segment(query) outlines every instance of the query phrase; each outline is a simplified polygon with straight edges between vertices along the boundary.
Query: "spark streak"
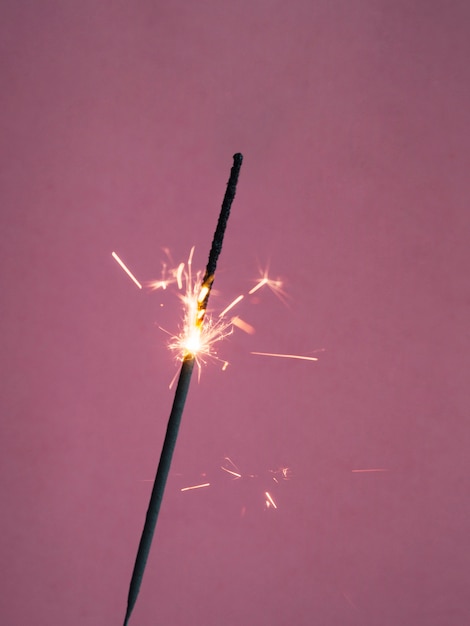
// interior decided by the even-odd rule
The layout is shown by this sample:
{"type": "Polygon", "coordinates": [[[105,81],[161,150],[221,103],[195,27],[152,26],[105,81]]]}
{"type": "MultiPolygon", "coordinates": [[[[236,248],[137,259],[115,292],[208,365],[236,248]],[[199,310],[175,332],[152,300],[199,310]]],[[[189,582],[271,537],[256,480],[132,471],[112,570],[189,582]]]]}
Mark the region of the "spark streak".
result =
{"type": "MultiPolygon", "coordinates": [[[[279,297],[286,296],[282,290],[282,281],[278,280],[273,280],[269,278],[266,271],[263,271],[262,277],[252,289],[248,291],[248,295],[251,295],[266,285],[279,297]]],[[[222,318],[234,307],[245,298],[245,294],[241,294],[234,299],[219,315],[220,318],[222,318]]]]}
{"type": "Polygon", "coordinates": [[[221,469],[227,473],[231,474],[233,476],[237,479],[242,478],[242,476],[240,473],[230,470],[229,469],[222,466],[221,465],[221,469]]]}
{"type": "MultiPolygon", "coordinates": [[[[262,496],[262,502],[265,510],[267,509],[278,510],[279,506],[274,497],[271,491],[266,491],[267,486],[266,482],[268,479],[271,489],[278,489],[282,482],[290,480],[292,473],[291,467],[285,466],[281,466],[275,469],[268,469],[266,474],[262,476],[258,474],[246,473],[237,466],[230,458],[226,456],[222,465],[218,466],[220,470],[229,475],[229,479],[231,483],[243,482],[249,493],[253,489],[247,485],[263,482],[264,486],[260,487],[260,496],[262,496]],[[272,480],[275,485],[270,482],[272,480]]],[[[214,482],[206,482],[206,483],[187,486],[179,490],[182,492],[204,488],[211,486],[214,482]]],[[[206,472],[199,474],[207,479],[208,479],[206,472]]],[[[243,505],[242,515],[247,508],[243,505]]],[[[218,481],[215,480],[216,490],[218,481]]],[[[245,496],[247,491],[245,488],[245,496]]]]}
{"type": "Polygon", "coordinates": [[[183,286],[182,280],[182,276],[184,268],[184,263],[180,263],[178,267],[176,272],[176,276],[177,284],[179,289],[182,289],[182,284],[183,286]]]}
{"type": "Polygon", "coordinates": [[[202,483],[204,484],[200,484],[183,488],[181,488],[181,492],[203,488],[210,486],[210,483],[202,483]]]}
{"type": "Polygon", "coordinates": [[[255,329],[254,327],[243,320],[238,316],[234,316],[230,321],[232,325],[237,327],[239,328],[243,331],[248,334],[253,334],[255,333],[255,329]]]}
{"type": "Polygon", "coordinates": [[[225,466],[221,466],[221,469],[226,472],[232,475],[236,478],[242,478],[242,474],[240,473],[239,469],[235,464],[229,457],[225,457],[224,460],[229,464],[232,466],[233,470],[231,470],[225,466]]]}
{"type": "Polygon", "coordinates": [[[291,479],[292,472],[290,467],[281,467],[276,470],[269,470],[272,475],[272,477],[273,481],[279,484],[279,481],[275,474],[279,475],[279,478],[285,481],[287,481],[291,479]]]}
{"type": "Polygon", "coordinates": [[[299,355],[283,354],[275,353],[257,352],[253,352],[252,350],[251,354],[258,355],[274,357],[281,358],[297,359],[301,360],[314,361],[318,361],[318,358],[299,355]]]}
{"type": "Polygon", "coordinates": [[[369,469],[354,469],[350,471],[353,473],[361,473],[380,472],[385,472],[389,471],[388,469],[384,468],[373,468],[369,469]]]}
{"type": "Polygon", "coordinates": [[[232,301],[219,315],[219,317],[224,317],[226,313],[239,303],[244,297],[244,295],[240,295],[232,301]]]}
{"type": "Polygon", "coordinates": [[[115,252],[113,250],[112,255],[112,256],[126,273],[137,286],[139,289],[143,289],[141,284],[125,264],[115,252]]]}
{"type": "Polygon", "coordinates": [[[267,508],[271,508],[269,507],[271,506],[276,509],[277,509],[277,506],[269,492],[266,491],[265,494],[266,500],[266,504],[267,508]]]}

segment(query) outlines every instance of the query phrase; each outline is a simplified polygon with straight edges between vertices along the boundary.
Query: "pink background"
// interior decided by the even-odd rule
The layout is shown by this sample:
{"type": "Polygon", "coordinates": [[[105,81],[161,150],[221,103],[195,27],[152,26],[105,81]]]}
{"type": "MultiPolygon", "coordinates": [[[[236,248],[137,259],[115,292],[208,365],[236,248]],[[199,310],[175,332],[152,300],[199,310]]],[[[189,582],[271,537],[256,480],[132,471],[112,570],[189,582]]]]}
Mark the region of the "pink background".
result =
{"type": "Polygon", "coordinates": [[[167,387],[176,369],[159,324],[175,332],[182,314],[174,292],[139,291],[110,257],[115,249],[142,281],[159,278],[166,247],[178,264],[196,244],[194,267],[204,268],[234,152],[242,151],[245,159],[210,305],[216,313],[254,285],[261,267],[282,278],[289,296],[286,306],[267,290],[242,303],[237,312],[257,330],[251,337],[237,330],[218,350],[232,365],[209,364],[193,380],[149,563],[131,625],[454,626],[470,623],[469,521],[468,316],[469,79],[469,2],[390,0],[100,2],[3,0],[0,11],[1,79],[1,400],[1,626],[118,625],[123,621],[130,577],[173,394],[167,387]],[[317,363],[252,356],[252,350],[312,355],[322,347],[317,363]],[[246,477],[235,482],[219,468],[228,455],[246,477]],[[292,478],[275,486],[269,470],[290,466],[292,478]],[[211,480],[212,487],[182,494],[181,487],[211,480]],[[263,492],[270,489],[279,509],[265,510],[263,492]],[[360,473],[351,470],[377,468],[389,471],[360,473]]]}

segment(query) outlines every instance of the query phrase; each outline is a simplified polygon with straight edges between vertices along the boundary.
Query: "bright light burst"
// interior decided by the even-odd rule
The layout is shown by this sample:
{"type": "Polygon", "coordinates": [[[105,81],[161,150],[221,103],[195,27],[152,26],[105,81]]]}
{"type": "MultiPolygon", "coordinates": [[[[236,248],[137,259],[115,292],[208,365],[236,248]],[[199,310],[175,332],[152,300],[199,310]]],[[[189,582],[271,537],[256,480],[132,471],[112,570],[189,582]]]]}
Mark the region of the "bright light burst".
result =
{"type": "Polygon", "coordinates": [[[269,278],[267,269],[261,272],[261,278],[257,282],[253,288],[248,292],[250,296],[251,295],[266,285],[277,297],[279,297],[284,303],[287,295],[283,289],[283,282],[279,278],[275,280],[269,278]]]}
{"type": "Polygon", "coordinates": [[[182,361],[188,356],[193,356],[199,368],[209,357],[221,361],[217,356],[215,345],[233,332],[232,323],[224,320],[214,320],[210,314],[206,315],[206,311],[202,308],[202,304],[206,298],[208,287],[201,284],[201,272],[197,273],[193,280],[192,270],[193,246],[186,265],[180,264],[175,274],[176,279],[179,289],[185,292],[179,297],[183,304],[184,316],[182,328],[178,334],[171,337],[169,347],[176,355],[178,360],[182,361]]]}
{"type": "MultiPolygon", "coordinates": [[[[209,358],[221,362],[224,371],[230,363],[218,357],[216,347],[219,342],[233,333],[235,327],[248,334],[254,334],[256,329],[238,315],[227,317],[228,313],[247,297],[251,296],[262,288],[267,287],[284,302],[286,297],[283,287],[283,283],[279,278],[275,280],[270,278],[267,270],[261,271],[261,276],[247,293],[238,295],[214,318],[211,313],[207,313],[203,304],[211,285],[201,285],[201,272],[197,272],[193,277],[192,262],[195,248],[192,247],[187,261],[174,266],[169,249],[164,249],[168,261],[162,263],[161,278],[144,284],[151,290],[165,290],[171,285],[176,285],[180,293],[179,297],[183,305],[183,320],[179,333],[173,334],[161,327],[159,328],[170,335],[168,347],[175,355],[178,361],[183,361],[187,356],[195,357],[200,373],[201,367],[209,358]]],[[[252,352],[250,354],[282,358],[317,361],[316,357],[299,355],[262,352],[252,352]]],[[[114,251],[111,255],[138,287],[142,290],[142,285],[114,251]]]]}

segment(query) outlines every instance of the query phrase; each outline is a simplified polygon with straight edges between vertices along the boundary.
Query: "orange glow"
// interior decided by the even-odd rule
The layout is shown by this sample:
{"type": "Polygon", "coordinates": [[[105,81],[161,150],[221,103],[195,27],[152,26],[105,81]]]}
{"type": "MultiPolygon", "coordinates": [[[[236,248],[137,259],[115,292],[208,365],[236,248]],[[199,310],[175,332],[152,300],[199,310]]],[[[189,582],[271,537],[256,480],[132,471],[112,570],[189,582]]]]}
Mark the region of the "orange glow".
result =
{"type": "Polygon", "coordinates": [[[176,271],[176,279],[178,287],[181,290],[183,286],[182,277],[183,272],[184,268],[184,263],[180,263],[176,271]]]}
{"type": "Polygon", "coordinates": [[[266,286],[279,298],[284,301],[286,295],[282,288],[283,284],[281,280],[277,279],[277,280],[270,279],[268,276],[268,271],[266,270],[262,272],[262,277],[258,281],[254,287],[248,292],[250,296],[251,295],[263,287],[266,286]]]}

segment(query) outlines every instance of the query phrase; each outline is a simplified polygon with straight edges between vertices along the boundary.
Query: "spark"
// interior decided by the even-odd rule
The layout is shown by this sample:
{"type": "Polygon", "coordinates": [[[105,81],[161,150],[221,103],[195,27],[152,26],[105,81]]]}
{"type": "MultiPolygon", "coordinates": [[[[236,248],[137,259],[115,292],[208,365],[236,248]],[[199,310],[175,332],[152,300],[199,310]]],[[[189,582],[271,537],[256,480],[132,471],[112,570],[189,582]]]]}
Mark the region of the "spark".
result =
{"type": "Polygon", "coordinates": [[[240,295],[232,301],[219,315],[219,317],[224,317],[226,313],[239,303],[244,297],[244,295],[240,295]]]}
{"type": "MultiPolygon", "coordinates": [[[[178,432],[182,417],[196,358],[192,348],[185,347],[179,377],[158,466],[157,472],[150,499],[129,588],[126,612],[124,620],[124,626],[128,624],[138,596],[145,570],[165,488],[176,443],[178,432]]],[[[193,326],[199,330],[199,336],[196,344],[199,350],[203,323],[210,293],[210,289],[214,280],[218,260],[221,250],[232,203],[234,199],[243,158],[242,153],[236,153],[233,157],[233,163],[212,243],[206,268],[197,300],[197,316],[191,320],[191,334],[193,326]],[[208,287],[203,299],[201,293],[208,287]]],[[[192,312],[192,305],[188,309],[192,312]]]]}
{"type": "Polygon", "coordinates": [[[182,275],[185,265],[182,261],[176,268],[167,269],[167,264],[162,262],[162,269],[161,276],[160,280],[149,281],[146,285],[149,288],[154,291],[159,289],[166,290],[169,285],[176,283],[179,289],[182,289],[183,284],[182,281],[182,275]]]}
{"type": "Polygon", "coordinates": [[[388,469],[384,468],[373,468],[369,469],[354,469],[350,471],[353,473],[361,473],[380,472],[385,472],[389,471],[388,469]]]}
{"type": "Polygon", "coordinates": [[[286,296],[286,295],[282,288],[284,283],[280,280],[273,280],[268,277],[267,271],[264,271],[261,278],[256,284],[248,293],[251,295],[260,289],[264,286],[268,286],[274,294],[281,298],[286,296]]]}
{"type": "Polygon", "coordinates": [[[318,361],[318,357],[312,357],[299,355],[285,354],[274,353],[258,352],[253,352],[252,350],[251,354],[258,355],[274,357],[281,358],[297,359],[301,360],[314,361],[318,361]]]}
{"type": "MultiPolygon", "coordinates": [[[[254,287],[245,294],[240,294],[214,318],[210,312],[206,312],[206,301],[212,285],[210,276],[202,283],[200,271],[193,276],[192,265],[195,247],[192,246],[187,261],[172,267],[166,263],[162,263],[161,279],[146,282],[146,286],[152,290],[165,290],[174,283],[181,293],[179,297],[183,304],[184,315],[180,331],[174,335],[162,327],[158,327],[171,336],[167,347],[176,355],[177,361],[181,362],[188,357],[195,357],[200,376],[202,364],[206,364],[206,358],[214,359],[222,363],[222,372],[227,369],[229,362],[218,357],[215,347],[217,343],[233,333],[235,327],[250,335],[255,333],[254,327],[237,315],[227,320],[226,315],[248,295],[252,295],[262,288],[266,286],[279,296],[285,295],[282,289],[282,281],[269,278],[266,269],[254,287]]],[[[252,352],[252,354],[306,360],[317,360],[317,358],[298,355],[252,352]]],[[[138,287],[142,290],[142,285],[114,251],[112,256],[138,287]]],[[[173,266],[173,262],[169,250],[165,249],[168,261],[173,266]]],[[[170,384],[170,389],[176,378],[170,384]]]]}
{"type": "Polygon", "coordinates": [[[272,506],[273,508],[277,509],[277,506],[271,495],[266,490],[265,494],[266,500],[266,507],[269,508],[272,506]]]}
{"type": "Polygon", "coordinates": [[[243,320],[238,316],[234,316],[230,321],[232,325],[237,327],[241,329],[243,331],[248,334],[253,334],[255,333],[255,329],[254,327],[243,320]]]}
{"type": "Polygon", "coordinates": [[[248,293],[251,295],[254,293],[267,283],[267,279],[262,278],[248,293]]]}
{"type": "MultiPolygon", "coordinates": [[[[214,347],[216,343],[233,333],[232,321],[223,320],[214,320],[210,314],[206,314],[205,304],[211,287],[209,282],[202,284],[200,271],[193,276],[192,265],[195,248],[195,245],[191,249],[186,263],[182,262],[175,268],[167,269],[167,264],[163,265],[161,279],[148,283],[151,289],[165,289],[171,284],[176,283],[179,290],[184,292],[178,296],[182,302],[184,314],[180,333],[174,334],[159,326],[159,328],[170,335],[171,339],[168,344],[169,349],[176,354],[177,360],[181,362],[188,357],[194,357],[200,372],[202,364],[205,364],[208,357],[221,361],[223,370],[227,369],[228,363],[219,359],[214,347]]],[[[176,380],[176,376],[170,384],[170,389],[176,380]]],[[[168,250],[166,255],[170,256],[168,250]]]]}
{"type": "Polygon", "coordinates": [[[140,289],[142,289],[142,285],[116,253],[113,250],[112,255],[112,256],[131,279],[137,286],[140,289]]]}
{"type": "Polygon", "coordinates": [[[169,281],[165,280],[161,279],[163,280],[150,281],[147,285],[150,289],[155,290],[161,289],[166,290],[167,287],[169,283],[169,281]]]}
{"type": "MultiPolygon", "coordinates": [[[[251,295],[253,294],[264,286],[268,286],[275,294],[282,298],[286,295],[282,289],[283,282],[279,280],[273,280],[268,277],[267,271],[264,271],[261,278],[251,290],[249,290],[247,295],[251,295]]],[[[245,298],[245,294],[239,294],[220,314],[219,312],[219,317],[223,317],[233,308],[240,302],[245,298]]]]}
{"type": "Polygon", "coordinates": [[[181,291],[183,285],[182,278],[182,276],[184,268],[184,263],[180,263],[176,271],[176,279],[178,287],[181,291]]]}
{"type": "Polygon", "coordinates": [[[210,486],[210,483],[202,483],[204,484],[200,484],[183,488],[182,487],[181,492],[203,488],[210,486]]]}
{"type": "Polygon", "coordinates": [[[221,467],[222,470],[232,475],[236,478],[242,478],[242,474],[240,473],[239,469],[233,461],[228,457],[224,457],[224,461],[226,461],[233,469],[231,470],[226,467],[222,466],[221,467]]]}
{"type": "Polygon", "coordinates": [[[236,478],[237,479],[241,478],[242,476],[240,473],[230,470],[229,469],[222,466],[221,465],[221,469],[226,472],[230,474],[236,478]]]}
{"type": "Polygon", "coordinates": [[[214,321],[209,314],[203,326],[198,309],[199,299],[197,292],[191,293],[191,287],[189,287],[186,295],[181,298],[185,309],[183,327],[179,334],[173,336],[169,344],[169,348],[177,354],[180,361],[189,356],[196,358],[199,367],[205,362],[204,358],[209,357],[218,358],[214,347],[216,343],[222,340],[233,332],[231,323],[219,320],[214,321]]]}
{"type": "MultiPolygon", "coordinates": [[[[225,456],[222,465],[219,465],[219,469],[230,477],[227,479],[233,482],[241,481],[246,485],[264,483],[265,486],[259,485],[261,500],[265,509],[277,510],[279,506],[274,497],[272,492],[266,490],[267,484],[267,480],[271,480],[277,485],[274,487],[271,482],[271,489],[278,489],[283,481],[290,480],[292,472],[291,468],[286,466],[280,466],[275,469],[270,469],[266,470],[267,476],[250,473],[246,473],[237,466],[230,457],[225,456]]],[[[206,473],[199,474],[205,478],[208,482],[189,486],[179,489],[183,492],[209,487],[214,484],[214,480],[210,482],[206,473]]],[[[219,482],[215,480],[216,486],[219,482]]]]}
{"type": "Polygon", "coordinates": [[[282,467],[284,468],[280,468],[280,470],[285,480],[289,480],[291,478],[292,470],[288,467],[282,467]]]}
{"type": "MultiPolygon", "coordinates": [[[[184,316],[182,328],[178,334],[172,335],[168,346],[177,356],[178,361],[182,361],[188,356],[195,357],[199,370],[207,357],[219,360],[214,345],[233,332],[232,323],[225,320],[214,320],[211,315],[207,314],[203,305],[210,289],[209,285],[201,283],[201,275],[199,271],[193,279],[192,270],[192,261],[195,247],[192,247],[185,267],[184,263],[180,264],[175,273],[177,283],[180,290],[185,290],[180,299],[183,304],[184,316]]],[[[223,360],[223,370],[229,364],[223,360]]]]}

